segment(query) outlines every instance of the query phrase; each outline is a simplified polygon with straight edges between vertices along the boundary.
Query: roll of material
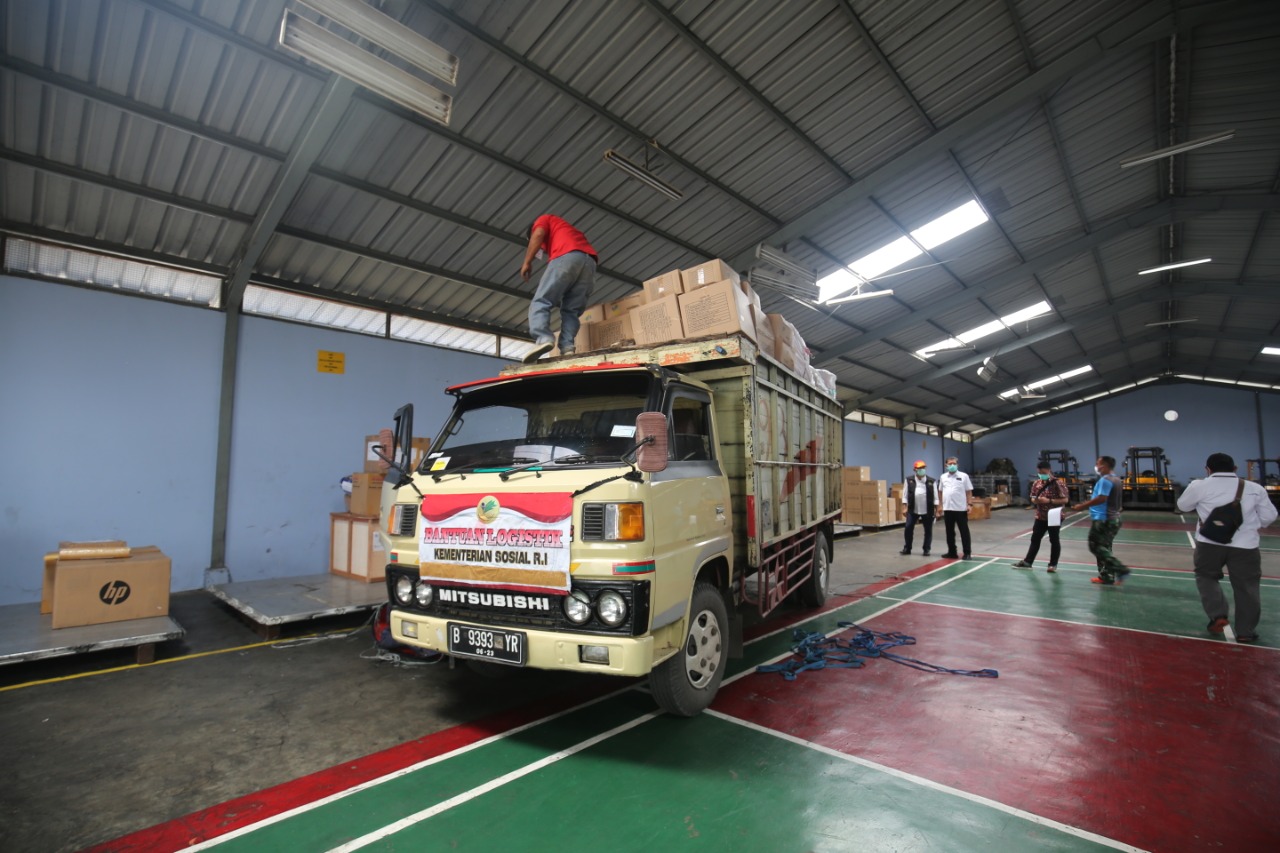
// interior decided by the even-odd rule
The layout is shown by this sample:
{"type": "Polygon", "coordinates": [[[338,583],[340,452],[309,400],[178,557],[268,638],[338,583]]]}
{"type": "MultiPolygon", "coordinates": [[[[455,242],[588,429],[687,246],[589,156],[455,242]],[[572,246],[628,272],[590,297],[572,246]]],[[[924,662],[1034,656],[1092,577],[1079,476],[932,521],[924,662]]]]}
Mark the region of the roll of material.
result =
{"type": "Polygon", "coordinates": [[[63,560],[117,558],[126,558],[131,556],[132,550],[125,541],[117,540],[103,540],[101,541],[75,542],[60,542],[57,558],[63,560]]]}

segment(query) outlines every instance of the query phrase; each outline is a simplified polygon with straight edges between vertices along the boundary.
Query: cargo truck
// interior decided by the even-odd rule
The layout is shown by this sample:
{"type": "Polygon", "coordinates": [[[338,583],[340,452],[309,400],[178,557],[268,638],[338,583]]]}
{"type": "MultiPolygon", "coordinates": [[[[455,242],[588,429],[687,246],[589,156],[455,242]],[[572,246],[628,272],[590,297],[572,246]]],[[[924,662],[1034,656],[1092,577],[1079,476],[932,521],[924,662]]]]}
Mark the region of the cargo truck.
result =
{"type": "Polygon", "coordinates": [[[498,376],[449,387],[456,402],[429,453],[412,472],[408,469],[412,407],[397,412],[393,466],[382,509],[390,629],[395,642],[452,656],[518,667],[648,677],[659,706],[674,715],[693,716],[712,702],[731,654],[740,648],[743,617],[752,609],[762,617],[790,599],[811,607],[823,604],[828,592],[833,527],[841,505],[842,413],[837,401],[739,335],[589,354],[506,368],[498,376]]]}

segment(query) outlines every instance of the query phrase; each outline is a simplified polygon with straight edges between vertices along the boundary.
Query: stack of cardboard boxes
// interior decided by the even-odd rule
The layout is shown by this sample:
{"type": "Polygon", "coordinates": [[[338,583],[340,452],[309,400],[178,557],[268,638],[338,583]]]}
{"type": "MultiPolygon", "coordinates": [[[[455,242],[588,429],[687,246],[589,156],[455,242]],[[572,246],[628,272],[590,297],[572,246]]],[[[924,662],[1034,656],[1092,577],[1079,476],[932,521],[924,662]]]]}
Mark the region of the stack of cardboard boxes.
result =
{"type": "MultiPolygon", "coordinates": [[[[331,550],[330,573],[366,582],[382,581],[385,575],[386,553],[377,534],[384,488],[386,464],[373,452],[374,445],[383,445],[382,454],[391,457],[391,449],[380,435],[365,436],[364,469],[351,475],[352,491],[344,497],[347,512],[331,513],[331,550]]],[[[416,469],[429,447],[429,440],[416,438],[412,440],[411,467],[416,469]]]]}
{"type": "Polygon", "coordinates": [[[895,498],[888,494],[888,481],[871,479],[869,466],[844,467],[842,473],[843,503],[842,523],[873,527],[889,525],[896,520],[895,498]]]}
{"type": "Polygon", "coordinates": [[[583,312],[575,346],[579,353],[632,345],[650,346],[722,335],[742,334],[756,343],[760,351],[772,357],[835,397],[835,375],[827,371],[815,370],[810,366],[808,349],[796,328],[780,314],[765,314],[756,291],[722,260],[717,259],[683,270],[673,270],[643,282],[643,291],[613,302],[590,306],[583,312]]]}

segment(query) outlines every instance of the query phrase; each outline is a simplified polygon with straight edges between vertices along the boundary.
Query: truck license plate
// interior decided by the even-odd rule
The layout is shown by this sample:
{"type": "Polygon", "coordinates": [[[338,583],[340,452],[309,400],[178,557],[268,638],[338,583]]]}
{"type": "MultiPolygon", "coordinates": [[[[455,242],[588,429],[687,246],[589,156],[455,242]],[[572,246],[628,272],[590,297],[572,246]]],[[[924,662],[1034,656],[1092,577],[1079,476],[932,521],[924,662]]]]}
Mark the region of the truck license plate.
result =
{"type": "Polygon", "coordinates": [[[448,632],[448,650],[450,654],[484,659],[519,665],[524,665],[526,660],[525,633],[483,628],[451,622],[447,624],[448,632]]]}

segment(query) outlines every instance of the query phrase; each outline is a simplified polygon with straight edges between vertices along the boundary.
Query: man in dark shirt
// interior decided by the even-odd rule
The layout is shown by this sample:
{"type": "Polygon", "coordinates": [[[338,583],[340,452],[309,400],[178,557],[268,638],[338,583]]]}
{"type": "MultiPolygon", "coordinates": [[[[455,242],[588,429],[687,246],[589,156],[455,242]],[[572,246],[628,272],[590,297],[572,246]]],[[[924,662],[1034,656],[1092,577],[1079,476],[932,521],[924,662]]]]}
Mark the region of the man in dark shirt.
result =
{"type": "Polygon", "coordinates": [[[910,554],[912,549],[914,529],[918,521],[924,528],[922,555],[930,555],[935,507],[935,481],[927,476],[926,462],[918,459],[914,464],[914,476],[906,481],[903,488],[903,501],[905,509],[904,547],[900,553],[904,555],[910,554]]]}
{"type": "Polygon", "coordinates": [[[1042,540],[1047,531],[1050,539],[1050,555],[1047,572],[1056,573],[1061,548],[1059,534],[1061,524],[1049,525],[1049,513],[1051,509],[1064,507],[1069,501],[1069,494],[1065,483],[1053,475],[1050,463],[1041,459],[1037,464],[1037,479],[1033,482],[1029,491],[1029,500],[1035,511],[1032,533],[1027,554],[1021,561],[1011,564],[1013,568],[1032,568],[1042,540]]]}

